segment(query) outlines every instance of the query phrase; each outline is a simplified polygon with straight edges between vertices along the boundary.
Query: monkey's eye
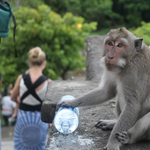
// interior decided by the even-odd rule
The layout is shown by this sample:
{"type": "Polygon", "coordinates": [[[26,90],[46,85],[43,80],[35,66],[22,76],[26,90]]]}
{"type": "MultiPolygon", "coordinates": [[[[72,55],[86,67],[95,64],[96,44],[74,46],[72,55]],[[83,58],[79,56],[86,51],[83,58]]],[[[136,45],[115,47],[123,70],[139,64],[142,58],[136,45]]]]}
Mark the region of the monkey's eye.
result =
{"type": "Polygon", "coordinates": [[[113,46],[113,42],[108,42],[109,47],[110,46],[113,46]]]}
{"type": "Polygon", "coordinates": [[[117,46],[118,47],[122,47],[123,46],[120,42],[117,46]]]}

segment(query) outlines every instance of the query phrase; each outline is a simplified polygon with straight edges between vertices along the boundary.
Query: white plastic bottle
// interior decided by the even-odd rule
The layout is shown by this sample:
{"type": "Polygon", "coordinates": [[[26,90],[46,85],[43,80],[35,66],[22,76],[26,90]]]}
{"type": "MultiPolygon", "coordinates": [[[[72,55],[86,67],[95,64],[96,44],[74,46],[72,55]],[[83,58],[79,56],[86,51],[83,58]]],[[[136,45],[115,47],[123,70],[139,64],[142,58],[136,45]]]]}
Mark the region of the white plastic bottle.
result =
{"type": "MultiPolygon", "coordinates": [[[[79,110],[78,108],[66,107],[60,107],[58,111],[56,112],[54,120],[54,124],[56,129],[61,133],[65,134],[69,134],[75,131],[78,126],[79,120],[79,110]]],[[[62,97],[58,102],[59,103],[63,100],[72,100],[76,98],[70,95],[66,95],[62,97]]]]}

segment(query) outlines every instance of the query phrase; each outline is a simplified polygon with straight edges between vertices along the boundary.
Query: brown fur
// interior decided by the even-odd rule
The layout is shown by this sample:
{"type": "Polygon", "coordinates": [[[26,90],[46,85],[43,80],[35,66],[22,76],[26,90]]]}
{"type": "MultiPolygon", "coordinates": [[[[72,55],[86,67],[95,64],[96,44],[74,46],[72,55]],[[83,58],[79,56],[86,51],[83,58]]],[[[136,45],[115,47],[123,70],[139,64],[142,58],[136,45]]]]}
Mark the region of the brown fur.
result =
{"type": "Polygon", "coordinates": [[[116,38],[129,38],[127,37],[132,36],[132,38],[136,36],[124,27],[121,27],[121,28],[109,30],[111,31],[107,34],[111,37],[116,38]]]}

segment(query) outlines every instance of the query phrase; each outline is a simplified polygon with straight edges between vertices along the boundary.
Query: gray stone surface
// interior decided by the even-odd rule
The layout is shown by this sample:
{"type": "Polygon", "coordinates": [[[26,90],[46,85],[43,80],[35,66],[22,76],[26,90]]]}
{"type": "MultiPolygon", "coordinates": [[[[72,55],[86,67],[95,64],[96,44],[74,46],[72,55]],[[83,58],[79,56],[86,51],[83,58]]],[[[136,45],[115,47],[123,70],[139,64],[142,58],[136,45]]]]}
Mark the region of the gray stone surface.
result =
{"type": "Polygon", "coordinates": [[[99,83],[96,81],[68,81],[64,80],[62,81],[53,81],[49,83],[51,84],[49,84],[47,93],[45,97],[45,100],[47,100],[51,102],[52,103],[57,103],[60,98],[65,94],[66,95],[70,95],[70,94],[76,97],[93,89],[98,86],[99,83]]]}
{"type": "Polygon", "coordinates": [[[100,80],[103,70],[101,66],[100,65],[100,60],[103,54],[103,42],[105,37],[106,37],[105,35],[101,36],[97,35],[92,35],[94,36],[90,36],[86,39],[85,44],[86,42],[86,53],[87,51],[86,59],[86,80],[96,80],[96,81],[100,80]]]}
{"type": "Polygon", "coordinates": [[[54,116],[55,112],[56,105],[58,101],[62,96],[67,95],[71,95],[75,97],[78,97],[82,92],[82,94],[87,92],[95,88],[98,84],[98,82],[86,81],[53,81],[49,83],[48,89],[45,98],[45,99],[42,105],[42,112],[41,117],[42,121],[50,123],[54,116]]]}

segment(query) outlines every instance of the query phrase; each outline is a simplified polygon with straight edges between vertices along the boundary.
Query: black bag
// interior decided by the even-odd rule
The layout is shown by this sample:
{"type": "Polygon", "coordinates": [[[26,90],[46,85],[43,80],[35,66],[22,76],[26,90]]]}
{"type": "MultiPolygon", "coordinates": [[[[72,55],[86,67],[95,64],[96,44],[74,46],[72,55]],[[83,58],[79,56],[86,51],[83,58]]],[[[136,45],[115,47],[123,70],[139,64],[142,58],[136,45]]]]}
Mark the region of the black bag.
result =
{"type": "Polygon", "coordinates": [[[5,0],[0,0],[0,41],[1,43],[1,38],[4,37],[8,37],[9,35],[9,31],[10,21],[12,17],[14,25],[13,34],[14,43],[15,53],[15,57],[17,57],[17,54],[15,46],[15,35],[16,25],[17,27],[15,17],[13,14],[13,10],[11,5],[5,0]]]}

